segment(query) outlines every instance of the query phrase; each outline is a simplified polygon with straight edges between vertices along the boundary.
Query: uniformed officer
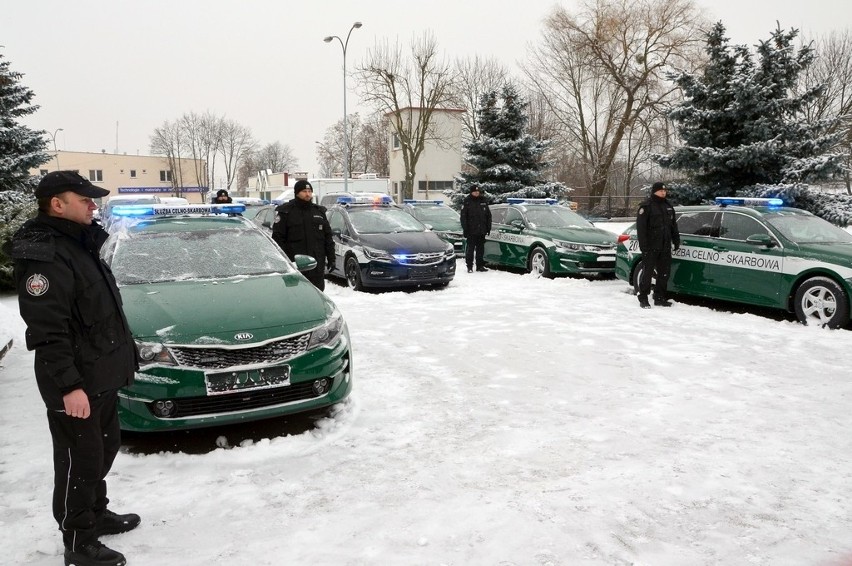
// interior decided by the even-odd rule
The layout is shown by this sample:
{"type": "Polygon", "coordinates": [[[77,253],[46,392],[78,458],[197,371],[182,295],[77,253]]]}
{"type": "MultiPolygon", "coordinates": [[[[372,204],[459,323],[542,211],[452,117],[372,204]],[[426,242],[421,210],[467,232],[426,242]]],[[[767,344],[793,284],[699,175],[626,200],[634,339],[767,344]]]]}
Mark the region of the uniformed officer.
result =
{"type": "Polygon", "coordinates": [[[487,200],[483,197],[479,187],[475,184],[470,187],[468,196],[464,199],[460,213],[460,219],[463,231],[463,235],[466,239],[466,247],[465,256],[468,273],[472,272],[475,261],[477,271],[487,271],[484,262],[484,245],[487,234],[491,231],[492,215],[487,200]]]}
{"type": "Polygon", "coordinates": [[[303,274],[319,289],[324,290],[324,273],[326,269],[330,272],[335,268],[335,250],[330,226],[325,213],[325,208],[312,202],[313,190],[311,184],[305,180],[298,180],[294,186],[294,198],[276,208],[276,215],[272,231],[273,238],[292,261],[296,254],[311,255],[317,262],[316,268],[303,274]]]}
{"type": "Polygon", "coordinates": [[[639,206],[636,224],[638,239],[644,266],[639,284],[639,300],[641,308],[651,308],[647,298],[651,290],[651,278],[656,271],[656,280],[654,288],[654,302],[656,306],[670,307],[671,303],[666,296],[672,258],[672,249],[677,250],[681,244],[674,209],[666,198],[667,188],[663,182],[655,182],[651,188],[651,196],[639,206]]]}
{"type": "Polygon", "coordinates": [[[53,445],[54,478],[53,513],[63,535],[65,564],[124,566],[125,556],[99,543],[99,536],[129,531],[141,523],[138,514],[119,515],[107,509],[108,500],[105,480],[121,445],[117,406],[117,390],[132,383],[137,364],[137,352],[123,311],[121,298],[111,271],[98,256],[107,234],[92,216],[97,207],[92,199],[109,195],[109,191],[92,185],[87,179],[72,171],[55,171],[44,176],[36,188],[39,213],[20,228],[4,251],[15,260],[15,275],[21,316],[27,325],[26,348],[33,350],[36,381],[47,410],[47,418],[53,445]]]}

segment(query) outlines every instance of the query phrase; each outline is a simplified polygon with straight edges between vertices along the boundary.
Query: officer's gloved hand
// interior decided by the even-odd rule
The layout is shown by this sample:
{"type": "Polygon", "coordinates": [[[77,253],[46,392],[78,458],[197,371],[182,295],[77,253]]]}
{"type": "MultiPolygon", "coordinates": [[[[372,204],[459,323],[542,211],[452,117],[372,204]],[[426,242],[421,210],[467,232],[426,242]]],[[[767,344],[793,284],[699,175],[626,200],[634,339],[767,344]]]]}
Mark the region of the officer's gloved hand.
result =
{"type": "Polygon", "coordinates": [[[335,268],[336,267],[336,263],[334,259],[327,261],[327,267],[326,267],[328,272],[332,272],[335,268]]]}

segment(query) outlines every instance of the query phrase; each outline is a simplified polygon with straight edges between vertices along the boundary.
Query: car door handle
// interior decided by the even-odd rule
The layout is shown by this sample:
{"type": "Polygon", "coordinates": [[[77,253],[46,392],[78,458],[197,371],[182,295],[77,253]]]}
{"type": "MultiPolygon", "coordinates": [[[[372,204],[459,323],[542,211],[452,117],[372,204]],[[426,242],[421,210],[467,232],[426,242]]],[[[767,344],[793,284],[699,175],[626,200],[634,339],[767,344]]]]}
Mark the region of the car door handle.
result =
{"type": "Polygon", "coordinates": [[[716,251],[728,251],[728,248],[724,246],[713,246],[713,250],[716,251]]]}

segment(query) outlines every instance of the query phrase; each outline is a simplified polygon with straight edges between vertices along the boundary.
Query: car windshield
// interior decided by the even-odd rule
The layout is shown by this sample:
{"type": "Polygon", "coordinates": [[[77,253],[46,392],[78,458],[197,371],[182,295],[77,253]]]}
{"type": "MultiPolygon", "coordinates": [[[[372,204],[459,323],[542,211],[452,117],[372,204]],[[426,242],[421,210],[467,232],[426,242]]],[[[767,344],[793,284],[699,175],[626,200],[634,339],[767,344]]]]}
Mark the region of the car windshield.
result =
{"type": "Polygon", "coordinates": [[[246,209],[242,212],[242,216],[249,219],[252,219],[257,216],[258,213],[266,207],[263,205],[246,205],[246,209]]]}
{"type": "Polygon", "coordinates": [[[458,225],[458,229],[461,229],[459,214],[450,208],[442,206],[422,208],[415,208],[415,212],[416,218],[426,223],[437,223],[458,225]]]}
{"type": "Polygon", "coordinates": [[[402,210],[396,208],[374,207],[366,207],[364,208],[353,208],[349,210],[349,217],[356,232],[364,234],[381,234],[407,232],[422,232],[426,230],[425,226],[412,216],[402,210]]]}
{"type": "Polygon", "coordinates": [[[819,217],[797,213],[779,213],[766,216],[766,221],[791,241],[802,244],[807,243],[842,243],[847,244],[852,243],[852,234],[819,217]]]}
{"type": "Polygon", "coordinates": [[[119,284],[124,285],[182,280],[211,279],[290,272],[294,269],[275,244],[258,230],[219,229],[211,230],[148,232],[139,232],[118,240],[111,263],[111,268],[119,284]]]}
{"type": "Polygon", "coordinates": [[[536,207],[527,207],[526,212],[526,218],[529,223],[538,228],[593,228],[594,225],[579,215],[565,207],[559,206],[538,206],[536,207]]]}

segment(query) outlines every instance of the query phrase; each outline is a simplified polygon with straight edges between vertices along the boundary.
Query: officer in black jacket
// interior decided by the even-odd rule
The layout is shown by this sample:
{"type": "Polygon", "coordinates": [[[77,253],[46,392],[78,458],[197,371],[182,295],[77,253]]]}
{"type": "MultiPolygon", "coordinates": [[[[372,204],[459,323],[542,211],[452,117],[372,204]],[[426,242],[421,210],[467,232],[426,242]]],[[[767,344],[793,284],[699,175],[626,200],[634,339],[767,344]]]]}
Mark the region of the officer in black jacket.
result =
{"type": "Polygon", "coordinates": [[[667,189],[664,183],[658,181],[652,185],[650,198],[642,203],[638,209],[636,225],[639,244],[644,266],[639,284],[639,300],[641,308],[651,308],[647,298],[651,290],[651,277],[656,271],[656,280],[654,288],[654,304],[658,306],[670,307],[671,303],[666,296],[672,258],[672,249],[677,250],[681,244],[674,209],[666,198],[667,189]]]}
{"type": "Polygon", "coordinates": [[[475,184],[470,187],[469,195],[464,199],[460,214],[460,220],[466,242],[465,258],[468,272],[472,272],[475,258],[477,271],[487,271],[484,262],[484,245],[487,234],[491,231],[492,215],[487,200],[483,197],[479,187],[475,184]]]}
{"type": "Polygon", "coordinates": [[[124,532],[135,528],[141,520],[136,514],[119,515],[107,509],[108,499],[105,479],[121,445],[117,408],[117,389],[132,383],[137,364],[137,352],[122,307],[122,301],[112,273],[98,256],[107,234],[92,218],[97,207],[92,199],[109,195],[109,191],[92,185],[88,180],[72,171],[56,171],[43,176],[35,192],[39,208],[38,216],[24,223],[4,250],[15,260],[15,275],[21,316],[27,325],[26,340],[28,350],[34,350],[34,369],[39,390],[47,409],[47,417],[53,445],[54,477],[53,513],[63,535],[66,564],[124,566],[125,556],[99,543],[100,535],[124,532]]]}
{"type": "Polygon", "coordinates": [[[294,198],[276,208],[276,215],[272,230],[272,237],[291,260],[295,260],[295,255],[299,254],[312,256],[317,262],[316,268],[303,273],[319,290],[325,290],[324,273],[326,269],[330,272],[335,269],[335,250],[330,226],[325,213],[325,208],[312,202],[313,190],[311,184],[305,180],[298,180],[294,186],[294,198]]]}

